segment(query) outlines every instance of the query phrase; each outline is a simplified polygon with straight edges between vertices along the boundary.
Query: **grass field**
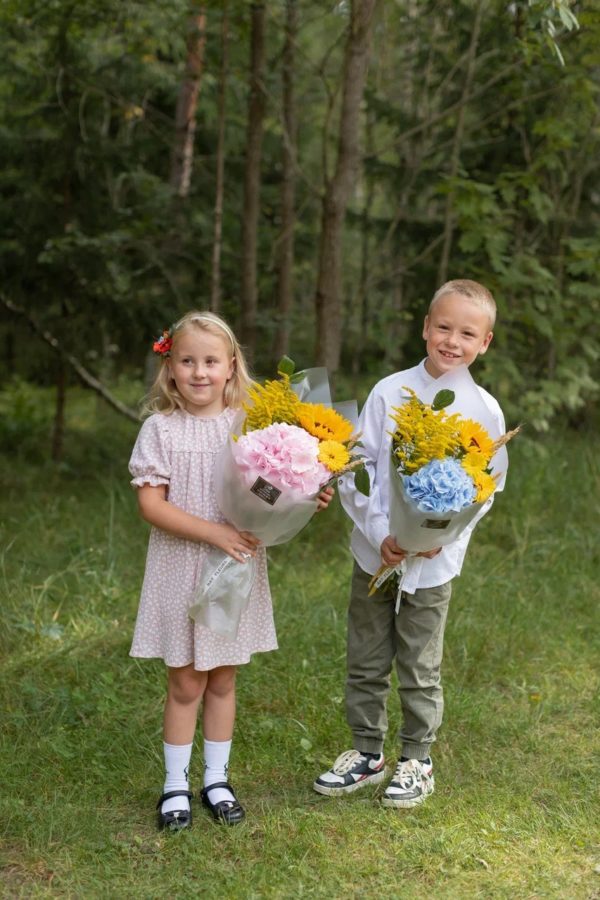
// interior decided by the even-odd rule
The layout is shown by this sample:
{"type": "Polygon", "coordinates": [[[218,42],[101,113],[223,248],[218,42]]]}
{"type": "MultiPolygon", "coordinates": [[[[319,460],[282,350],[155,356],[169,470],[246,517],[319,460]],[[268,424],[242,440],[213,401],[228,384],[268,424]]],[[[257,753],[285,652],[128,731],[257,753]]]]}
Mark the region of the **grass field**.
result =
{"type": "MultiPolygon", "coordinates": [[[[350,743],[343,713],[345,613],[349,577],[348,524],[337,502],[296,541],[270,552],[270,571],[281,650],[258,656],[239,673],[239,707],[230,776],[248,813],[246,824],[229,830],[215,825],[196,803],[194,829],[174,836],[156,832],[154,806],[162,785],[161,729],[164,677],[162,663],[131,660],[128,653],[145,557],[147,529],[138,518],[125,467],[136,429],[84,397],[71,404],[66,462],[54,468],[44,462],[43,422],[38,434],[16,433],[21,458],[2,457],[0,676],[1,703],[0,884],[1,897],[246,898],[600,898],[600,611],[598,533],[599,465],[591,434],[574,433],[536,443],[530,434],[513,442],[507,490],[477,530],[451,604],[443,667],[447,714],[435,749],[436,792],[421,809],[401,812],[380,807],[376,788],[333,801],[314,794],[310,782],[350,743]]],[[[386,755],[392,764],[400,709],[394,693],[386,755]]],[[[200,753],[194,755],[193,788],[201,785],[200,753]]]]}

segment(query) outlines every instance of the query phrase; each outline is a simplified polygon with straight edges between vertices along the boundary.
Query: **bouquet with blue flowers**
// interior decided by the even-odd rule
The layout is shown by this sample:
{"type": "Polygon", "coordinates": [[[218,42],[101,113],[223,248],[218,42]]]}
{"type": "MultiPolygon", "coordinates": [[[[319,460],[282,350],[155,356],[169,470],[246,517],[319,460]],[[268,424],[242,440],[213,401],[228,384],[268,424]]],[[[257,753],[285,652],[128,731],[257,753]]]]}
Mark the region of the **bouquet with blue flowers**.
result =
{"type": "MultiPolygon", "coordinates": [[[[439,378],[421,399],[408,387],[404,404],[392,409],[390,416],[393,422],[390,461],[390,531],[398,545],[410,555],[426,552],[453,542],[476,517],[504,479],[508,463],[506,444],[520,429],[501,434],[466,366],[439,378]]],[[[372,580],[372,593],[394,572],[393,568],[382,566],[372,580]]]]}

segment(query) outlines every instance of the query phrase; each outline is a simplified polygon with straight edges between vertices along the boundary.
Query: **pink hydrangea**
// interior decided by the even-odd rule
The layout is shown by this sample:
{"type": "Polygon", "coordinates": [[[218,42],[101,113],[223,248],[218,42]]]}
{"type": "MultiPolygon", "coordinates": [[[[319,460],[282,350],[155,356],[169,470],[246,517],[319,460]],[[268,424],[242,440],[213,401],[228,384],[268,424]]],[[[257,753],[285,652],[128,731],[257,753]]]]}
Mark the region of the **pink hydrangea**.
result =
{"type": "Polygon", "coordinates": [[[290,490],[303,497],[310,497],[318,493],[320,486],[328,480],[331,473],[318,459],[319,442],[317,438],[307,433],[304,429],[283,423],[276,423],[262,429],[250,432],[240,437],[234,445],[234,456],[240,469],[244,474],[244,480],[250,488],[259,476],[282,491],[290,490]]]}

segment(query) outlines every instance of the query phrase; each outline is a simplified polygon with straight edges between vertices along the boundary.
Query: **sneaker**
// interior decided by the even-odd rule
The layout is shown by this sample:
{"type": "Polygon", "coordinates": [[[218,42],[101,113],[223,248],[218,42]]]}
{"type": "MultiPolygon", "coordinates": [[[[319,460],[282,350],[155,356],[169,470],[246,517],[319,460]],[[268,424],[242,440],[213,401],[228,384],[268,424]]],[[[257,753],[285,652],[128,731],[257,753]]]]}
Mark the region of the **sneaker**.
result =
{"type": "Polygon", "coordinates": [[[431,761],[421,761],[414,759],[398,762],[392,781],[385,790],[382,800],[382,806],[400,808],[412,808],[422,803],[428,795],[434,792],[434,779],[431,761]]]}
{"type": "Polygon", "coordinates": [[[377,784],[385,778],[385,760],[383,754],[375,755],[365,755],[356,750],[349,750],[341,754],[335,761],[332,768],[317,778],[313,785],[314,790],[322,795],[337,796],[350,793],[367,784],[377,784]]]}

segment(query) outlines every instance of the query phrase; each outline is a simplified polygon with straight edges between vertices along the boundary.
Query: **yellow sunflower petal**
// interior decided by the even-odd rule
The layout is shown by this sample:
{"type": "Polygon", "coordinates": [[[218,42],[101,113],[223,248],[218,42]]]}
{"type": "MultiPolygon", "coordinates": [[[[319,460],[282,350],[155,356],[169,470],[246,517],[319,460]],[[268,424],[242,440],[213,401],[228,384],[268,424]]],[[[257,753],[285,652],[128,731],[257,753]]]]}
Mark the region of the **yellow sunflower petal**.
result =
{"type": "Polygon", "coordinates": [[[463,467],[471,474],[472,471],[482,471],[488,466],[489,458],[484,454],[476,450],[472,450],[466,453],[462,460],[463,467]]]}
{"type": "Polygon", "coordinates": [[[489,474],[483,471],[479,471],[475,473],[470,473],[477,491],[476,500],[478,503],[483,502],[489,498],[496,488],[497,484],[494,478],[489,474]]]}
{"type": "Polygon", "coordinates": [[[320,441],[318,453],[318,460],[322,463],[332,472],[339,472],[347,465],[350,460],[350,454],[345,446],[341,442],[330,440],[320,441]]]}
{"type": "Polygon", "coordinates": [[[489,460],[493,454],[494,444],[487,431],[478,423],[472,420],[465,420],[459,423],[459,427],[460,441],[462,446],[467,452],[474,451],[484,454],[489,460]]]}
{"type": "Polygon", "coordinates": [[[323,441],[336,441],[343,444],[351,438],[353,430],[352,423],[333,409],[320,404],[301,403],[297,412],[298,424],[311,434],[323,441]]]}

